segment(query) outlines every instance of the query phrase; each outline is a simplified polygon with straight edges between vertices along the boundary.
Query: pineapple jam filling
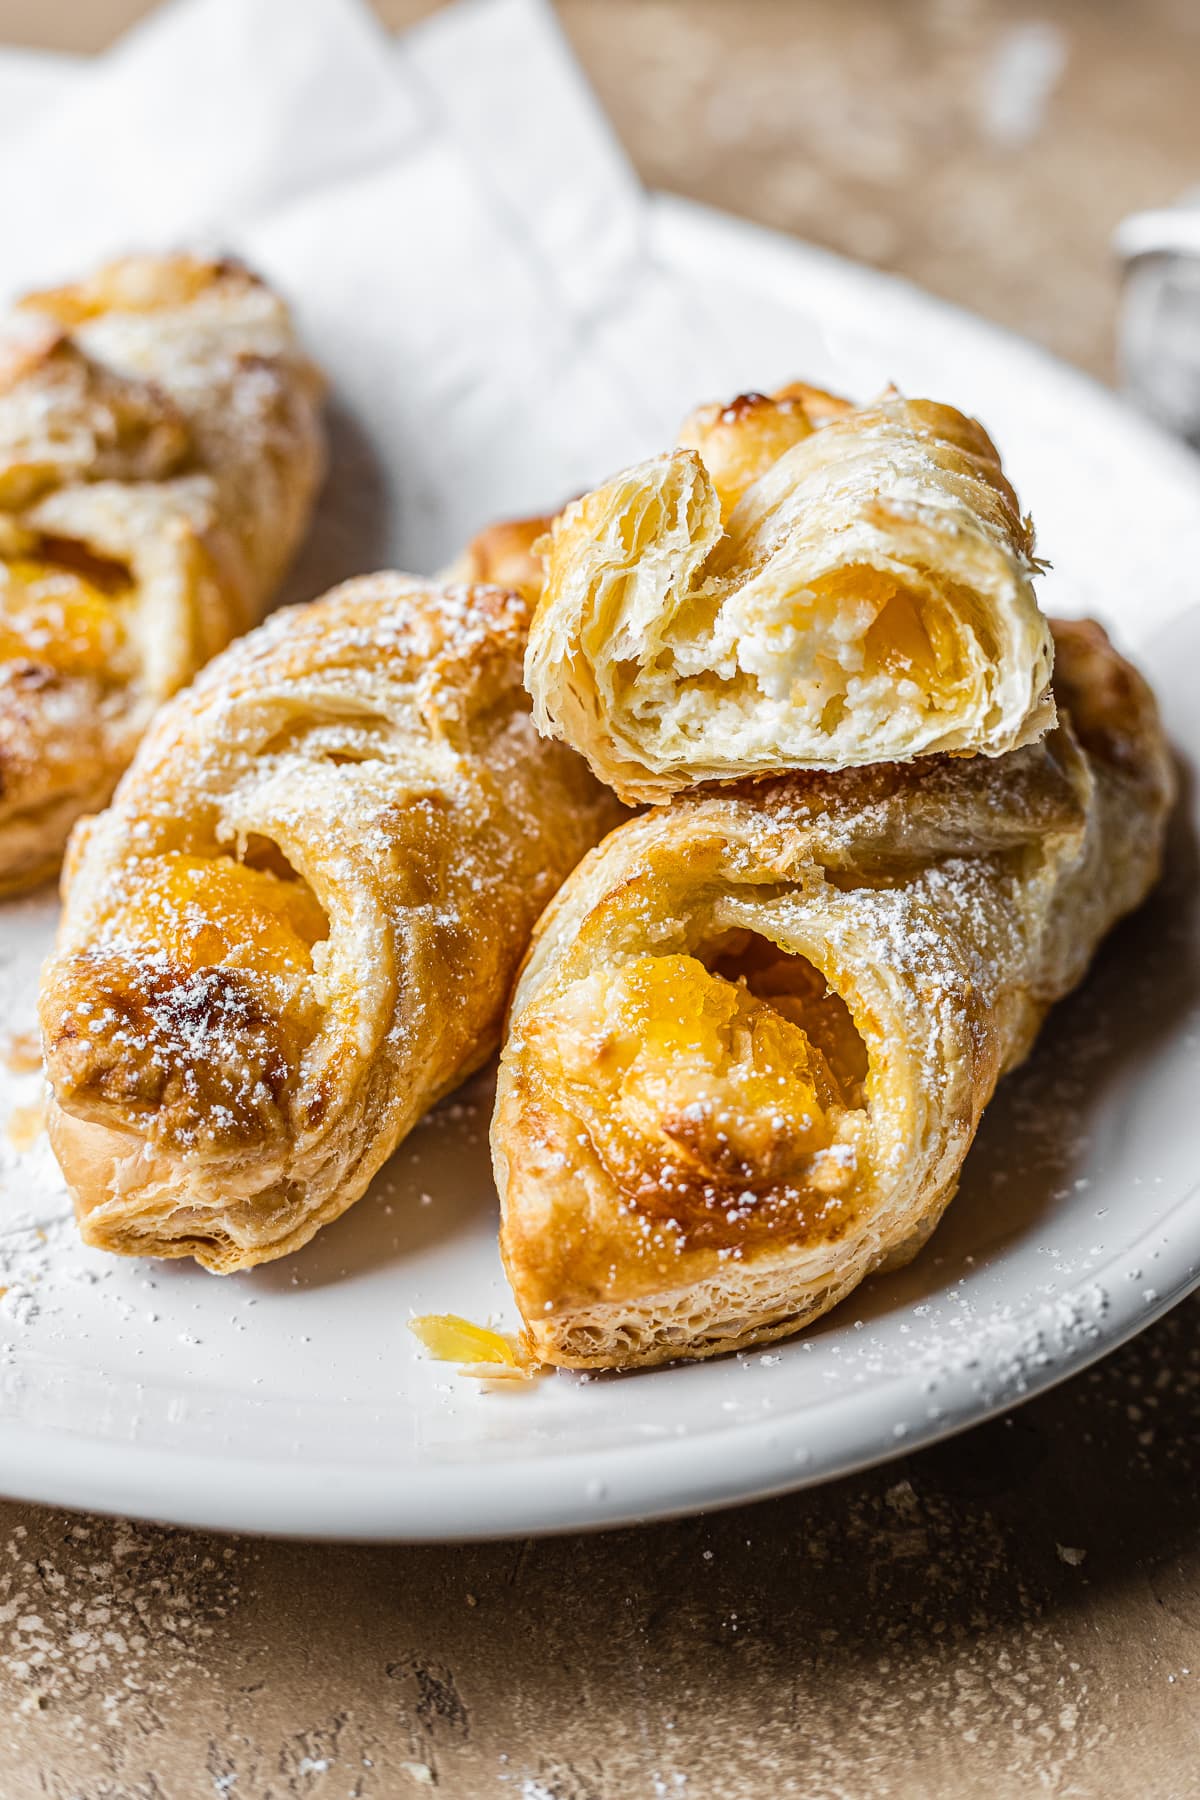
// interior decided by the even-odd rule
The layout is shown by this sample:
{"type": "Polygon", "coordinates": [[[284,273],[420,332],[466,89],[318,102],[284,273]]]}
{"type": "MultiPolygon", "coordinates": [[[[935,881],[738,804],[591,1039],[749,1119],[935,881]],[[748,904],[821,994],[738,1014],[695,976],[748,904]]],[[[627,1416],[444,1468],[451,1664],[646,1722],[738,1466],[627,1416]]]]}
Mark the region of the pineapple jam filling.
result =
{"type": "Polygon", "coordinates": [[[866,1049],[845,1005],[808,961],[743,931],[726,933],[707,963],[694,955],[644,956],[573,984],[524,1028],[538,1037],[537,1055],[556,1097],[579,1119],[611,1175],[637,1205],[691,1225],[700,1211],[745,1238],[745,1219],[770,1211],[772,1230],[827,1214],[853,1184],[865,1116],[866,1049]]]}
{"type": "MultiPolygon", "coordinates": [[[[328,936],[328,918],[308,884],[290,871],[251,866],[227,856],[206,857],[170,851],[141,863],[136,889],[114,917],[109,931],[124,945],[161,956],[174,974],[185,979],[219,968],[235,971],[276,1025],[284,1053],[298,1054],[311,1035],[315,1021],[314,952],[328,936]]],[[[285,870],[287,865],[278,853],[273,860],[285,870]]]]}
{"type": "Polygon", "coordinates": [[[124,603],[135,591],[128,570],[63,545],[44,555],[33,554],[0,560],[0,663],[32,663],[70,677],[109,672],[125,641],[124,603]]]}
{"type": "Polygon", "coordinates": [[[224,857],[210,858],[169,852],[142,869],[137,903],[122,915],[123,934],[156,947],[189,972],[218,964],[245,968],[265,976],[286,978],[311,972],[313,946],[328,935],[327,918],[307,883],[224,857]]]}

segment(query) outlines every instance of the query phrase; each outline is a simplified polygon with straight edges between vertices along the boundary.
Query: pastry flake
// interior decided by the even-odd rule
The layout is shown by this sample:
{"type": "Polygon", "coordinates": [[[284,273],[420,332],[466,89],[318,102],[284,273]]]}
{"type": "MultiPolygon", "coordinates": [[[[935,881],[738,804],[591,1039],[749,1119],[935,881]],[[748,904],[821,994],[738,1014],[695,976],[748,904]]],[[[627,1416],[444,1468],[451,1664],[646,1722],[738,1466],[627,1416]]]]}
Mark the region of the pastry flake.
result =
{"type": "Polygon", "coordinates": [[[537,917],[561,880],[621,812],[572,751],[537,737],[520,677],[529,603],[498,586],[446,586],[386,574],[356,580],[306,607],[286,609],[226,651],[156,716],[108,811],[76,828],[64,871],[64,908],[56,951],[45,969],[39,1005],[51,1098],[48,1127],[87,1242],[118,1253],[193,1257],[218,1273],[250,1266],[292,1251],[347,1208],[426,1109],[480,1065],[496,1047],[513,978],[537,917]]]}
{"type": "Polygon", "coordinates": [[[827,1311],[872,1271],[908,1261],[938,1223],[997,1078],[1023,1058],[1049,1005],[1079,980],[1101,935],[1146,894],[1159,865],[1172,773],[1151,693],[1095,624],[1056,624],[1059,722],[1053,733],[1000,759],[941,757],[832,774],[804,773],[682,799],[619,827],[569,877],[539,926],[515,997],[501,1065],[492,1135],[506,1267],[536,1356],[562,1366],[619,1368],[708,1355],[788,1335],[827,1311]]]}
{"type": "Polygon", "coordinates": [[[105,804],[155,708],[233,637],[260,619],[308,523],[323,465],[320,377],[300,351],[284,304],[268,287],[238,265],[177,256],[127,258],[76,286],[28,296],[0,329],[0,891],[30,885],[55,871],[74,819],[105,804]]]}
{"type": "Polygon", "coordinates": [[[626,801],[660,801],[695,784],[812,768],[831,769],[951,751],[997,755],[1037,739],[1053,722],[1051,636],[1035,602],[1033,536],[984,428],[952,408],[891,393],[860,408],[799,383],[770,396],[743,395],[726,407],[701,408],[685,425],[679,448],[627,471],[566,509],[555,523],[525,667],[539,728],[574,745],[626,801]]]}

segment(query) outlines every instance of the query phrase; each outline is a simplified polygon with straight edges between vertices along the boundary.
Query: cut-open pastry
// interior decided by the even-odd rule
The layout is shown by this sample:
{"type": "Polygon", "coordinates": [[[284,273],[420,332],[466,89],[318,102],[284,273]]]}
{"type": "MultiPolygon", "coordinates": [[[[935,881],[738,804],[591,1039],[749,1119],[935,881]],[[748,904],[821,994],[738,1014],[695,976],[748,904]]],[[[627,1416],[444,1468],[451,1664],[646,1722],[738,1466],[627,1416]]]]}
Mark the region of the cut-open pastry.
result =
{"type": "Polygon", "coordinates": [[[1080,978],[1101,935],[1143,896],[1157,873],[1172,777],[1153,701],[1144,683],[1092,623],[1057,624],[1059,725],[1048,737],[1000,759],[942,757],[833,774],[804,773],[682,800],[619,827],[570,876],[540,924],[516,993],[500,1073],[493,1137],[506,1266],[536,1354],[554,1364],[619,1368],[708,1354],[789,1334],[829,1309],[872,1271],[908,1260],[940,1219],[995,1081],[1026,1054],[1047,1007],[1080,978]]]}
{"type": "Polygon", "coordinates": [[[29,296],[0,327],[0,891],[27,885],[54,872],[75,818],[105,803],[156,707],[233,637],[259,620],[307,525],[323,463],[319,376],[299,350],[285,305],[266,285],[239,266],[175,257],[126,259],[77,286],[29,296]]]}
{"type": "Polygon", "coordinates": [[[621,811],[573,752],[537,737],[520,677],[529,606],[519,594],[493,586],[441,587],[387,574],[356,580],[307,607],[288,609],[233,646],[158,714],[107,812],[78,826],[68,854],[59,942],[44,974],[40,1010],[51,1099],[47,1126],[89,1243],[117,1252],[192,1257],[220,1273],[293,1251],[361,1195],[375,1171],[426,1109],[495,1049],[512,980],[536,919],[562,879],[621,811]]]}
{"type": "Polygon", "coordinates": [[[1032,534],[984,428],[951,407],[892,394],[861,408],[796,383],[773,396],[749,395],[693,415],[676,450],[631,469],[567,508],[554,525],[543,595],[532,626],[526,668],[539,728],[574,745],[624,799],[660,801],[697,783],[766,775],[794,768],[830,769],[953,751],[996,755],[1037,739],[1053,722],[1051,636],[1035,600],[1032,534]]]}

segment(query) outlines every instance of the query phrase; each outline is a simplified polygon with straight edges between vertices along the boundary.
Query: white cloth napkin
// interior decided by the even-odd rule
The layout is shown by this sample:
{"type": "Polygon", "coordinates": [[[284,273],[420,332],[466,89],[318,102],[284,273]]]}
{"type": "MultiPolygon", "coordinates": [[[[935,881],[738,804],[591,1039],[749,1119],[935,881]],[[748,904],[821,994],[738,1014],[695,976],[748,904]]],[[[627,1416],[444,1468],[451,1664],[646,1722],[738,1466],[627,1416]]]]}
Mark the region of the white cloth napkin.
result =
{"type": "Polygon", "coordinates": [[[680,391],[701,391],[710,333],[702,310],[646,252],[643,194],[543,0],[463,0],[397,41],[355,0],[174,0],[92,65],[18,55],[0,61],[8,168],[1,293],[71,276],[122,249],[194,245],[237,251],[288,294],[309,347],[332,377],[334,470],[310,548],[289,588],[294,599],[353,573],[390,564],[430,572],[486,520],[549,507],[674,436],[680,391]],[[680,381],[681,364],[695,368],[698,386],[680,381]]]}

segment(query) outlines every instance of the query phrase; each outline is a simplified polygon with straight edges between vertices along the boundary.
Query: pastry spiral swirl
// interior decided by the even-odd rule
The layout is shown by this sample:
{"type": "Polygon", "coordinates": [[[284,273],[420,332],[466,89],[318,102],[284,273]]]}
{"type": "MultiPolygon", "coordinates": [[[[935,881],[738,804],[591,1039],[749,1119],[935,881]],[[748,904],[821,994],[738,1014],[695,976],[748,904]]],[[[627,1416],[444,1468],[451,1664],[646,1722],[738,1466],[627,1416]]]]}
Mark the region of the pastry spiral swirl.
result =
{"type": "Polygon", "coordinates": [[[1033,596],[1033,538],[985,430],[951,407],[892,394],[861,408],[797,384],[771,397],[753,394],[693,415],[676,450],[631,469],[567,508],[554,525],[544,593],[532,625],[526,672],[539,728],[572,744],[626,801],[661,801],[697,783],[762,776],[795,768],[834,769],[954,750],[997,755],[1038,738],[1053,722],[1051,637],[1033,596]]]}
{"type": "Polygon", "coordinates": [[[0,332],[0,890],[29,885],[55,871],[74,819],[105,804],[155,708],[233,637],[259,621],[307,525],[322,469],[321,378],[299,350],[284,302],[241,266],[177,257],[126,259],[76,286],[29,296],[0,332]]]}
{"type": "Polygon", "coordinates": [[[195,1258],[216,1272],[240,1269],[294,1250],[361,1195],[373,1174],[427,1108],[482,1063],[496,1046],[513,977],[538,914],[575,863],[620,814],[574,753],[537,737],[520,677],[529,603],[499,586],[440,586],[386,573],[353,581],[312,605],[287,609],[230,648],[157,715],[107,812],[78,826],[68,856],[59,944],[44,973],[40,1009],[51,1098],[48,1127],[87,1241],[109,1251],[195,1258]]]}
{"type": "Polygon", "coordinates": [[[554,1364],[616,1368],[710,1354],[788,1334],[825,1312],[875,1269],[909,1259],[939,1221],[996,1080],[1026,1054],[1047,1007],[1080,979],[1103,932],[1144,896],[1158,869],[1172,776],[1153,700],[1144,683],[1092,623],[1057,624],[1059,725],[1048,737],[999,759],[942,757],[834,774],[808,773],[694,795],[620,826],[570,876],[540,924],[515,998],[499,1079],[493,1138],[506,1266],[537,1355],[554,1364]]]}

